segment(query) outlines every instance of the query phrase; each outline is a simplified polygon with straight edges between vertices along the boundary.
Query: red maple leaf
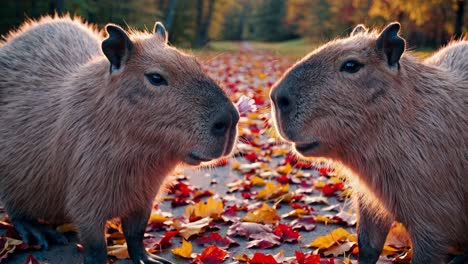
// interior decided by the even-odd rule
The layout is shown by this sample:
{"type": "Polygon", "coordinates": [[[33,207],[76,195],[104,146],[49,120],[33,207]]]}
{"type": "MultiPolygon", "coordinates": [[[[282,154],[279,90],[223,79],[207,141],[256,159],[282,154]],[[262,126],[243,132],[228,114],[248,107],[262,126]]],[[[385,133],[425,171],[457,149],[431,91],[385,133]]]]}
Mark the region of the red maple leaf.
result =
{"type": "Polygon", "coordinates": [[[284,224],[278,224],[275,228],[274,233],[281,238],[282,241],[287,242],[297,242],[298,239],[300,235],[298,231],[293,230],[292,227],[284,224]]]}
{"type": "Polygon", "coordinates": [[[197,255],[194,261],[194,263],[207,264],[221,264],[224,260],[227,255],[227,253],[225,250],[221,249],[215,245],[211,245],[204,249],[202,253],[197,255]]]}
{"type": "Polygon", "coordinates": [[[308,255],[308,256],[304,253],[303,252],[295,251],[296,261],[292,262],[292,264],[320,264],[320,255],[314,254],[308,255]]]}
{"type": "Polygon", "coordinates": [[[266,255],[262,253],[258,252],[255,252],[252,258],[249,262],[251,264],[266,264],[264,263],[273,264],[281,264],[276,261],[276,259],[271,255],[266,255]]]}

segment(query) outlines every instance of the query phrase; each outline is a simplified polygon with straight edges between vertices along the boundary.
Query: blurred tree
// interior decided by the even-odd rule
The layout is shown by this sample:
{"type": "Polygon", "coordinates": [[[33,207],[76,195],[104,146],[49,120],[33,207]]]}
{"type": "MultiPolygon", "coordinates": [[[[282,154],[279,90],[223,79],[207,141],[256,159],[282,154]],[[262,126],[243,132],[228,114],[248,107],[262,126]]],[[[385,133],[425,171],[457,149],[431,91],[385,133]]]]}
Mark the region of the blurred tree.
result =
{"type": "Polygon", "coordinates": [[[197,28],[195,40],[194,45],[195,48],[199,48],[204,46],[208,41],[208,35],[209,29],[213,15],[215,4],[215,0],[197,0],[197,17],[196,22],[197,28]],[[209,6],[204,7],[206,3],[209,6]]]}
{"type": "Polygon", "coordinates": [[[106,23],[113,22],[124,26],[127,24],[139,29],[152,29],[155,20],[162,20],[169,31],[170,41],[184,47],[202,47],[210,40],[249,40],[280,41],[300,37],[304,37],[314,41],[322,41],[345,35],[358,23],[381,27],[390,22],[396,20],[402,23],[402,32],[412,46],[438,46],[445,43],[454,37],[459,39],[467,30],[467,0],[299,0],[133,0],[2,0],[2,8],[0,8],[0,34],[4,34],[16,27],[28,18],[37,18],[44,14],[65,13],[82,17],[89,22],[97,24],[102,28],[106,23]]]}
{"type": "Polygon", "coordinates": [[[168,32],[171,32],[172,28],[172,25],[174,21],[178,0],[172,0],[168,1],[170,2],[169,6],[168,6],[164,20],[164,24],[168,32]]]}
{"type": "Polygon", "coordinates": [[[465,4],[465,0],[460,0],[456,1],[456,17],[454,30],[455,38],[457,38],[457,39],[462,37],[463,24],[464,10],[465,4]]]}

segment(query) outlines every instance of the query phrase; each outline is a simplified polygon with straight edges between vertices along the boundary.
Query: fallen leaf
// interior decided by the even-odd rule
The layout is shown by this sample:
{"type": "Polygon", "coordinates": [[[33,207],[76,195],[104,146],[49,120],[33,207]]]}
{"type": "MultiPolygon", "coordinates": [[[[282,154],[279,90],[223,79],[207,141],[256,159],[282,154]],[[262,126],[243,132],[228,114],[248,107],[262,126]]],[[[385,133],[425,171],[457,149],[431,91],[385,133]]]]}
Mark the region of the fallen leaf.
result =
{"type": "Polygon", "coordinates": [[[220,219],[224,209],[223,202],[221,201],[215,201],[211,196],[207,201],[206,203],[202,201],[194,205],[187,206],[185,212],[184,217],[189,218],[193,216],[198,217],[209,217],[215,220],[220,219]]]}
{"type": "Polygon", "coordinates": [[[252,258],[252,259],[249,260],[249,264],[267,264],[265,263],[272,264],[279,264],[281,263],[277,262],[275,258],[271,255],[270,254],[266,255],[262,253],[258,252],[255,252],[252,258]]]}
{"type": "Polygon", "coordinates": [[[270,207],[265,203],[264,203],[262,208],[254,210],[255,211],[250,212],[244,217],[242,219],[243,221],[267,224],[274,224],[278,223],[280,218],[276,210],[270,207]]]}
{"type": "Polygon", "coordinates": [[[349,232],[342,228],[338,228],[334,230],[329,234],[325,236],[321,236],[317,238],[306,247],[314,247],[319,249],[320,250],[326,250],[338,243],[347,242],[357,242],[356,238],[355,236],[350,234],[349,232]]]}
{"type": "Polygon", "coordinates": [[[325,256],[329,256],[332,255],[335,257],[342,255],[349,251],[355,246],[358,244],[355,242],[344,242],[342,243],[338,243],[330,247],[323,252],[324,257],[325,256]]]}
{"type": "Polygon", "coordinates": [[[232,225],[228,228],[227,235],[230,236],[236,236],[234,235],[243,236],[249,238],[253,235],[257,234],[270,233],[273,231],[271,226],[264,225],[256,223],[242,222],[237,222],[232,225]]]}
{"type": "Polygon", "coordinates": [[[23,263],[24,264],[45,264],[45,262],[41,262],[34,258],[33,255],[29,254],[28,256],[23,263]]]}
{"type": "Polygon", "coordinates": [[[227,237],[223,238],[220,234],[213,232],[206,236],[195,239],[196,243],[200,244],[204,246],[215,245],[223,249],[227,249],[232,245],[240,245],[235,241],[227,237]]]}
{"type": "Polygon", "coordinates": [[[128,259],[129,257],[127,246],[126,242],[122,245],[117,245],[107,246],[107,255],[115,257],[119,259],[128,259]]]}
{"type": "Polygon", "coordinates": [[[274,230],[274,234],[280,237],[282,241],[291,243],[293,242],[297,242],[299,238],[300,234],[296,231],[291,228],[293,227],[283,224],[278,224],[275,228],[274,230]]]}
{"type": "Polygon", "coordinates": [[[278,197],[289,192],[289,184],[284,185],[280,184],[276,185],[276,184],[270,181],[266,183],[265,188],[265,189],[259,191],[257,195],[256,194],[256,199],[265,199],[263,200],[273,199],[278,197]]]}
{"type": "Polygon", "coordinates": [[[208,226],[211,222],[211,218],[210,217],[206,217],[201,219],[194,222],[186,223],[182,223],[179,219],[175,219],[173,223],[173,227],[177,229],[182,237],[186,239],[188,239],[193,235],[203,232],[204,228],[208,226]]]}
{"type": "Polygon", "coordinates": [[[303,216],[303,217],[293,220],[290,224],[293,229],[297,229],[309,231],[315,229],[316,225],[315,217],[313,216],[303,216]]]}
{"type": "Polygon", "coordinates": [[[197,255],[194,261],[195,263],[206,264],[221,264],[227,256],[227,252],[224,250],[219,248],[215,245],[214,245],[206,247],[201,254],[197,255]]]}
{"type": "Polygon", "coordinates": [[[296,261],[292,261],[294,262],[291,264],[320,264],[320,255],[316,254],[306,255],[305,253],[297,251],[295,251],[296,261]]]}
{"type": "Polygon", "coordinates": [[[183,241],[182,239],[182,243],[181,247],[173,249],[170,251],[175,255],[183,258],[190,259],[191,259],[192,250],[192,246],[191,242],[188,241],[184,239],[183,241]]]}

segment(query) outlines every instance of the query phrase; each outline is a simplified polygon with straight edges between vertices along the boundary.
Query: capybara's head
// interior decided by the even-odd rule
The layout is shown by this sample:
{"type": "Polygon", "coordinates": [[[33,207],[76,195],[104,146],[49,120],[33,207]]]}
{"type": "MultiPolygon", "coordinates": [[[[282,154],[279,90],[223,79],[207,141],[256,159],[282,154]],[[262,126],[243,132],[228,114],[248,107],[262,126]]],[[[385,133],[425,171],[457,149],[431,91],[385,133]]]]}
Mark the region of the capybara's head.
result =
{"type": "Polygon", "coordinates": [[[384,116],[399,100],[401,91],[398,87],[402,82],[400,76],[400,58],[405,49],[405,41],[398,34],[400,27],[400,23],[391,23],[380,33],[374,32],[368,33],[366,28],[361,25],[357,26],[348,38],[335,40],[330,42],[314,51],[290,68],[271,90],[272,109],[276,127],[282,137],[287,140],[293,142],[297,151],[304,156],[334,158],[347,148],[348,144],[359,137],[373,137],[372,132],[377,125],[375,120],[383,120],[378,116],[384,116]]]}
{"type": "Polygon", "coordinates": [[[191,165],[197,165],[205,161],[209,161],[229,154],[232,150],[236,137],[239,113],[224,91],[209,77],[204,72],[199,62],[192,56],[186,54],[168,45],[168,34],[162,23],[156,22],[152,33],[131,32],[127,34],[122,28],[112,24],[105,26],[108,36],[102,43],[102,51],[108,60],[109,68],[107,93],[111,95],[113,107],[118,111],[119,128],[129,141],[133,141],[138,144],[143,143],[148,148],[155,146],[154,150],[168,154],[177,161],[184,162],[191,165]]]}

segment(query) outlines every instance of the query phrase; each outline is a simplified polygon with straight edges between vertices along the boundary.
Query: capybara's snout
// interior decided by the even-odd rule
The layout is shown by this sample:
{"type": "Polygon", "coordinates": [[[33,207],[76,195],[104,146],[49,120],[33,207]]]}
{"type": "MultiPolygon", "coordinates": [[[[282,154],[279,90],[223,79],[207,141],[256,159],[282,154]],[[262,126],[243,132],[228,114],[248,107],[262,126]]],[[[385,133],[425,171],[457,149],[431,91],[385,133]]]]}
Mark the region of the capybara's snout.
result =
{"type": "Polygon", "coordinates": [[[270,97],[272,104],[272,114],[278,131],[282,137],[292,142],[296,136],[294,129],[293,119],[297,114],[297,100],[294,94],[290,90],[289,85],[288,85],[282,81],[275,85],[272,89],[270,93],[270,97]]]}

